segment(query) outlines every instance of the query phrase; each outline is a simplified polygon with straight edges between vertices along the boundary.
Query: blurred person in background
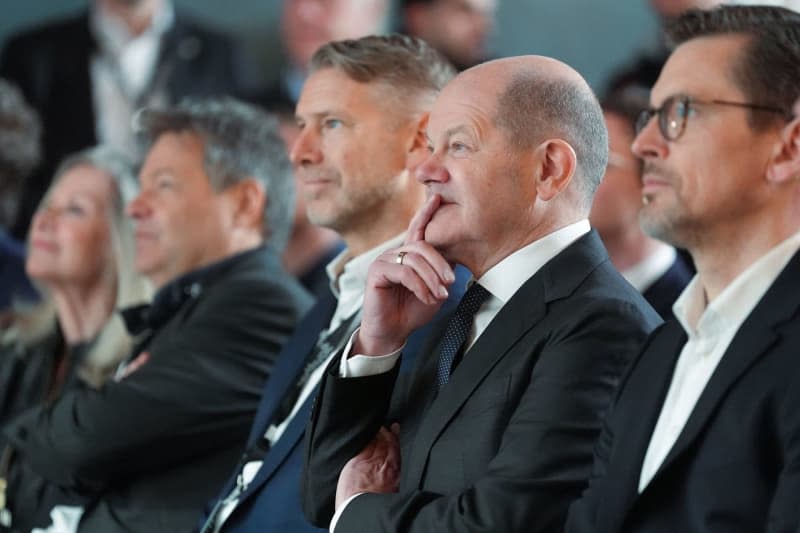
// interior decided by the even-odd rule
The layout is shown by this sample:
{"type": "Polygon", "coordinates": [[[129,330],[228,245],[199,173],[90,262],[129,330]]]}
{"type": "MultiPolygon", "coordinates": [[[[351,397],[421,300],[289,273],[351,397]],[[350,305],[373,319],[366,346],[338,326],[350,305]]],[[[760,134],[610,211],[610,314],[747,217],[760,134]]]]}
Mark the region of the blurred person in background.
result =
{"type": "Polygon", "coordinates": [[[408,34],[425,40],[446,56],[458,70],[463,70],[488,59],[487,44],[499,0],[403,0],[401,10],[402,30],[408,34]]]}
{"type": "Polygon", "coordinates": [[[48,184],[55,165],[68,154],[98,143],[107,144],[134,159],[138,158],[139,147],[131,131],[131,118],[136,110],[146,105],[169,105],[186,96],[201,97],[223,96],[248,97],[264,91],[258,70],[232,40],[195,22],[169,0],[92,0],[82,13],[21,32],[6,42],[0,55],[0,75],[18,84],[28,102],[38,111],[44,126],[43,148],[45,165],[24,184],[20,207],[12,232],[18,238],[23,238],[33,212],[48,184]]]}
{"type": "MultiPolygon", "coordinates": [[[[130,162],[106,147],[96,147],[71,156],[60,167],[34,216],[29,237],[29,252],[26,263],[28,274],[43,289],[44,299],[36,305],[16,308],[10,316],[10,323],[0,336],[0,424],[31,407],[52,403],[65,390],[76,387],[100,387],[129,353],[131,341],[114,309],[144,302],[149,296],[149,285],[133,270],[134,252],[133,228],[125,213],[125,205],[135,196],[136,185],[130,162]]],[[[22,475],[11,448],[0,437],[3,459],[0,463],[0,478],[7,480],[16,508],[25,513],[53,496],[51,487],[35,476],[22,475]]],[[[4,508],[0,513],[0,530],[9,523],[3,519],[4,508]]]]}
{"type": "MultiPolygon", "coordinates": [[[[630,62],[613,74],[605,90],[609,93],[623,88],[628,85],[640,85],[649,89],[654,85],[669,54],[662,31],[660,28],[658,34],[653,36],[649,51],[635,55],[630,62]]],[[[662,27],[676,18],[682,13],[691,9],[698,9],[707,10],[722,4],[726,0],[648,0],[653,11],[659,19],[662,27]]],[[[729,0],[725,3],[733,3],[729,0]]]]}
{"type": "MultiPolygon", "coordinates": [[[[136,270],[148,278],[157,290],[152,305],[123,309],[126,328],[137,339],[123,370],[100,389],[72,388],[48,405],[28,410],[4,425],[2,432],[28,470],[57,486],[91,496],[84,506],[57,505],[51,512],[54,523],[69,522],[71,531],[106,533],[118,532],[171,533],[190,530],[205,503],[216,491],[240,457],[263,388],[281,347],[311,302],[306,292],[280,267],[280,255],[291,226],[294,189],[290,165],[274,119],[253,106],[229,99],[190,101],[165,109],[148,108],[138,121],[150,147],[139,176],[140,191],[126,209],[135,222],[136,270]]],[[[16,513],[20,530],[49,523],[48,516],[16,513]]]]}
{"type": "Polygon", "coordinates": [[[634,155],[630,148],[635,136],[635,125],[638,114],[649,106],[649,90],[643,87],[631,86],[609,94],[601,100],[609,138],[610,151],[608,166],[594,198],[589,218],[592,225],[598,232],[609,253],[612,263],[633,286],[643,294],[645,298],[664,319],[672,318],[672,305],[692,277],[693,270],[683,257],[672,246],[646,235],[639,224],[638,219],[642,204],[642,161],[634,155]]]}
{"type": "Polygon", "coordinates": [[[665,21],[677,18],[683,13],[691,9],[710,9],[718,5],[722,4],[725,0],[648,0],[655,13],[665,21]]]}
{"type": "Polygon", "coordinates": [[[285,58],[278,78],[267,92],[262,103],[270,110],[273,103],[281,100],[296,103],[308,73],[311,58],[315,51],[327,42],[348,39],[354,39],[368,35],[382,33],[387,27],[391,4],[390,0],[284,0],[280,26],[281,34],[281,44],[285,58]]]}
{"type": "Polygon", "coordinates": [[[35,300],[38,295],[26,276],[24,269],[24,245],[8,233],[16,215],[20,186],[39,164],[41,155],[40,141],[41,131],[41,124],[35,111],[26,103],[19,90],[11,83],[0,78],[0,312],[8,308],[14,300],[35,300]]]}

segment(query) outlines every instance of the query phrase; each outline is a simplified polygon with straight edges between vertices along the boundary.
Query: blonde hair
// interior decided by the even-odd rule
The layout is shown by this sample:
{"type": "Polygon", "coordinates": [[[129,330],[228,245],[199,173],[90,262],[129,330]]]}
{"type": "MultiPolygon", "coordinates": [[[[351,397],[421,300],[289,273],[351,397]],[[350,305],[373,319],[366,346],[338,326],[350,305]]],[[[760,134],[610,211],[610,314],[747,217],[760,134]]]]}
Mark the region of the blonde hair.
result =
{"type": "MultiPolygon", "coordinates": [[[[135,271],[135,244],[132,224],[125,213],[125,207],[135,196],[137,189],[133,166],[125,157],[105,146],[97,146],[77,153],[64,160],[55,172],[52,182],[41,203],[45,203],[54,187],[65,173],[78,166],[85,165],[101,170],[110,177],[113,185],[113,194],[108,211],[112,257],[116,275],[115,300],[115,309],[149,301],[152,295],[152,289],[148,282],[135,271]]],[[[133,343],[125,328],[121,318],[117,313],[112,313],[93,343],[86,357],[77,371],[80,378],[91,386],[98,387],[112,374],[119,363],[129,355],[133,343]]],[[[57,316],[55,306],[47,291],[39,289],[43,296],[41,302],[34,304],[15,302],[10,326],[0,335],[0,346],[6,347],[15,346],[21,350],[35,345],[56,332],[57,316]]]]}

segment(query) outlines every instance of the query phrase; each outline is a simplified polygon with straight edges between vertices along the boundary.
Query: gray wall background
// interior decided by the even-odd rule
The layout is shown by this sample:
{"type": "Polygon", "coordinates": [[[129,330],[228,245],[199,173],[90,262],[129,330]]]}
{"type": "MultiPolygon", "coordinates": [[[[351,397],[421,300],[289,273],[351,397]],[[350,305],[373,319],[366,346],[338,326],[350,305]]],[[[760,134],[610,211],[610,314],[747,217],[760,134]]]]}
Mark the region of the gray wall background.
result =
{"type": "MultiPolygon", "coordinates": [[[[500,5],[491,46],[494,56],[517,55],[535,53],[554,57],[566,62],[581,72],[595,89],[601,90],[610,72],[643,50],[655,48],[659,40],[658,22],[650,11],[647,0],[500,0],[500,5]]],[[[269,72],[273,70],[279,58],[277,29],[281,0],[174,0],[175,4],[198,18],[220,29],[240,35],[269,72]]],[[[0,19],[0,43],[20,29],[75,12],[86,6],[87,0],[0,0],[3,15],[0,19]]]]}

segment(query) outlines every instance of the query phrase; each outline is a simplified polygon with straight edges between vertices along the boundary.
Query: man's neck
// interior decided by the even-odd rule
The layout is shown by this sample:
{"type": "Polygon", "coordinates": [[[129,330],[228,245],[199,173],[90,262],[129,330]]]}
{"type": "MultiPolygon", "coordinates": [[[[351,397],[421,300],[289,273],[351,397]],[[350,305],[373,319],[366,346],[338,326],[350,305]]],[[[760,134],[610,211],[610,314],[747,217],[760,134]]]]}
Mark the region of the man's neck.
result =
{"type": "Polygon", "coordinates": [[[717,296],[752,264],[780,243],[800,230],[800,223],[789,227],[778,224],[771,227],[764,223],[760,226],[752,225],[736,231],[728,231],[716,236],[708,235],[703,238],[702,242],[688,248],[693,259],[708,302],[713,301],[717,296]]]}

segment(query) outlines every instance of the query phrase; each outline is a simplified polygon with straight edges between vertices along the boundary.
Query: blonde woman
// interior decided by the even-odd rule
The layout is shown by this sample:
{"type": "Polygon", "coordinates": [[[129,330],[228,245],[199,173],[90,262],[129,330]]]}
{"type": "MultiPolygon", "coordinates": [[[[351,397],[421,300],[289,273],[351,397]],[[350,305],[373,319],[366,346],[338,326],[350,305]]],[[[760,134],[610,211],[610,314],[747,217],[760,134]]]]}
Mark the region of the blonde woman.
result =
{"type": "MultiPolygon", "coordinates": [[[[53,400],[67,388],[75,386],[98,387],[111,376],[119,363],[129,354],[131,342],[115,309],[148,300],[150,292],[146,282],[134,272],[134,247],[132,226],[125,215],[125,206],[137,189],[131,165],[123,158],[107,148],[97,147],[79,153],[65,160],[56,172],[53,182],[34,216],[29,234],[26,270],[45,296],[35,307],[14,310],[7,325],[0,334],[0,425],[25,409],[53,400]]],[[[0,459],[0,476],[13,485],[13,461],[7,448],[0,459]]],[[[21,494],[30,491],[15,486],[14,493],[21,494]]]]}

